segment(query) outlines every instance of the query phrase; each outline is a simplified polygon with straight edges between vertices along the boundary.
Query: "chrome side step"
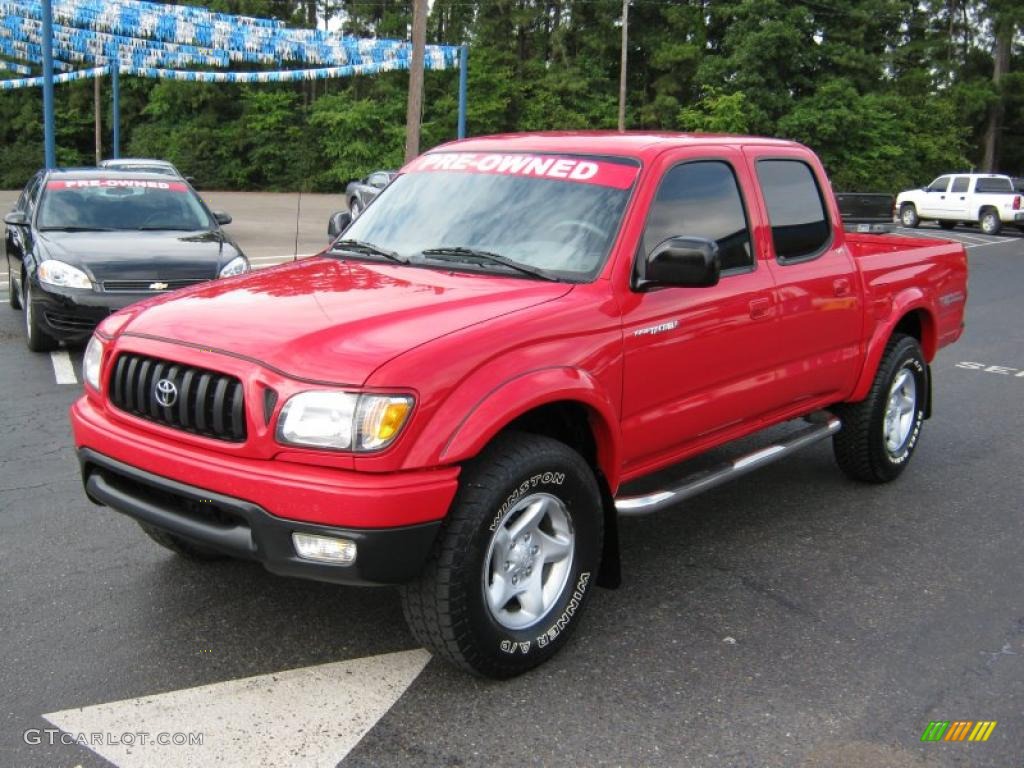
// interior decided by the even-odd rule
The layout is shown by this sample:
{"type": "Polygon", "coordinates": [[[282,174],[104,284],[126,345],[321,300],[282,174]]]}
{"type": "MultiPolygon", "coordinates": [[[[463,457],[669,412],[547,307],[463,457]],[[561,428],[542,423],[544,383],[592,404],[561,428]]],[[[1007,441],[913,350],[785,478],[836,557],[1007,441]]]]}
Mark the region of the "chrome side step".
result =
{"type": "Polygon", "coordinates": [[[811,426],[794,433],[785,440],[765,447],[729,462],[713,470],[699,473],[670,488],[652,492],[648,494],[615,498],[616,511],[622,516],[638,516],[653,513],[742,476],[785,457],[801,449],[830,437],[841,429],[841,420],[829,412],[821,411],[805,417],[811,426]]]}

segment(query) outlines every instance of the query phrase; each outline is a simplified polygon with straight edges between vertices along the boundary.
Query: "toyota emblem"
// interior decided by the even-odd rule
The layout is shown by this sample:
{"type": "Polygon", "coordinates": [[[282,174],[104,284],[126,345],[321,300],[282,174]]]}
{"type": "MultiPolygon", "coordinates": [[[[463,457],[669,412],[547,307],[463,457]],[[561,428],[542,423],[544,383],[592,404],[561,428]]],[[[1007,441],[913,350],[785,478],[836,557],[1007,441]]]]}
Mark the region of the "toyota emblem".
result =
{"type": "Polygon", "coordinates": [[[155,386],[155,397],[157,402],[164,407],[172,407],[177,400],[178,392],[177,386],[170,380],[165,378],[159,380],[155,386]]]}

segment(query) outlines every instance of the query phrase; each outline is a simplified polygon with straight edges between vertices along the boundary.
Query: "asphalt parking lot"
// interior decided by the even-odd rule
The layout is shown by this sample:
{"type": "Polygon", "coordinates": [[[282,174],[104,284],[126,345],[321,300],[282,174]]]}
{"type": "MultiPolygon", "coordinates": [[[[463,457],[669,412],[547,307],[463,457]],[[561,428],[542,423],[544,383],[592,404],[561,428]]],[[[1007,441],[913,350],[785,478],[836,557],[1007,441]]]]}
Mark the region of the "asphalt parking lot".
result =
{"type": "MultiPolygon", "coordinates": [[[[281,579],[243,562],[185,563],[152,544],[128,518],[88,503],[81,489],[66,410],[79,393],[80,350],[39,356],[25,349],[21,314],[6,307],[6,274],[0,283],[0,389],[5,431],[0,446],[0,766],[289,765],[617,765],[902,768],[913,766],[1011,766],[1024,756],[1024,485],[1024,302],[1024,233],[987,237],[974,228],[947,232],[925,227],[900,234],[940,236],[964,241],[972,264],[967,329],[961,342],[941,352],[933,365],[935,408],[910,469],[895,484],[871,488],[851,483],[839,473],[827,443],[652,518],[626,520],[622,526],[624,584],[618,591],[599,590],[568,648],[549,664],[519,679],[501,683],[472,679],[420,651],[405,628],[396,594],[281,579]],[[922,743],[922,731],[934,720],[998,721],[986,743],[922,743]],[[201,734],[202,746],[142,744],[160,733],[201,734]],[[72,734],[105,734],[93,747],[62,743],[58,726],[72,734]]],[[[237,230],[264,247],[286,227],[265,208],[211,195],[211,204],[234,213],[237,230]]],[[[262,264],[291,257],[294,232],[291,240],[262,264]]]]}

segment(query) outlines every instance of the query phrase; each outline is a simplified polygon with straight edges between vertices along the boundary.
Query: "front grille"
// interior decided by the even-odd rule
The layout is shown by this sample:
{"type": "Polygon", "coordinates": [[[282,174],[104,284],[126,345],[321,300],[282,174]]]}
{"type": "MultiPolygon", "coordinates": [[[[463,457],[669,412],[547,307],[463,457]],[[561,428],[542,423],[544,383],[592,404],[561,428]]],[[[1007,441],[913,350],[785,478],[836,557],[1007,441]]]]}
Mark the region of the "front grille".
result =
{"type": "Polygon", "coordinates": [[[109,384],[109,398],[120,409],[136,416],[199,435],[235,442],[244,441],[246,436],[244,397],[242,383],[233,376],[195,367],[135,354],[123,353],[117,359],[109,384]],[[171,383],[159,394],[157,386],[162,380],[171,383]],[[165,401],[170,400],[170,405],[163,405],[158,398],[158,393],[165,401]]]}
{"type": "Polygon", "coordinates": [[[160,280],[156,278],[150,279],[122,280],[109,280],[102,283],[103,290],[107,292],[157,292],[170,291],[208,281],[209,278],[177,279],[160,280]],[[153,288],[152,285],[167,285],[163,288],[153,288]]]}

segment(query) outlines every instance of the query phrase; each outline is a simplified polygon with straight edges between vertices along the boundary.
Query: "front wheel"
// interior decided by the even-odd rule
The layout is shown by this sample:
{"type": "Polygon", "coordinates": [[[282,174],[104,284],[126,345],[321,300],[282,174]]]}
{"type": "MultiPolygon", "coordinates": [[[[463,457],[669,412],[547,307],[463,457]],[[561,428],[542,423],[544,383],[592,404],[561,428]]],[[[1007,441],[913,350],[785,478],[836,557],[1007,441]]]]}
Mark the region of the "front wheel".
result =
{"type": "Polygon", "coordinates": [[[842,429],[833,438],[834,455],[841,469],[851,478],[867,482],[878,483],[891,481],[902,473],[915,450],[923,423],[928,389],[928,370],[919,343],[910,336],[896,334],[887,344],[867,398],[861,402],[842,404],[835,409],[842,422],[842,429]]]}
{"type": "Polygon", "coordinates": [[[8,295],[10,307],[16,310],[21,308],[21,302],[17,291],[15,282],[13,278],[13,271],[8,263],[8,295]]]}
{"type": "Polygon", "coordinates": [[[986,209],[981,215],[979,221],[980,228],[984,234],[991,235],[997,235],[1001,229],[1002,223],[997,212],[991,209],[986,209]]]}
{"type": "Polygon", "coordinates": [[[35,352],[44,352],[56,350],[60,343],[47,333],[40,323],[37,312],[33,305],[31,282],[27,275],[23,277],[23,288],[22,303],[24,311],[26,334],[26,342],[29,349],[35,352]]]}
{"type": "Polygon", "coordinates": [[[478,675],[504,679],[520,674],[551,658],[566,642],[587,601],[600,564],[603,530],[601,499],[594,473],[580,455],[559,441],[547,437],[510,432],[496,439],[481,455],[464,467],[456,497],[421,578],[401,590],[405,617],[416,639],[436,654],[478,675]]]}
{"type": "Polygon", "coordinates": [[[920,220],[915,206],[909,202],[902,205],[900,212],[900,219],[903,226],[910,228],[915,228],[919,226],[920,220]]]}

